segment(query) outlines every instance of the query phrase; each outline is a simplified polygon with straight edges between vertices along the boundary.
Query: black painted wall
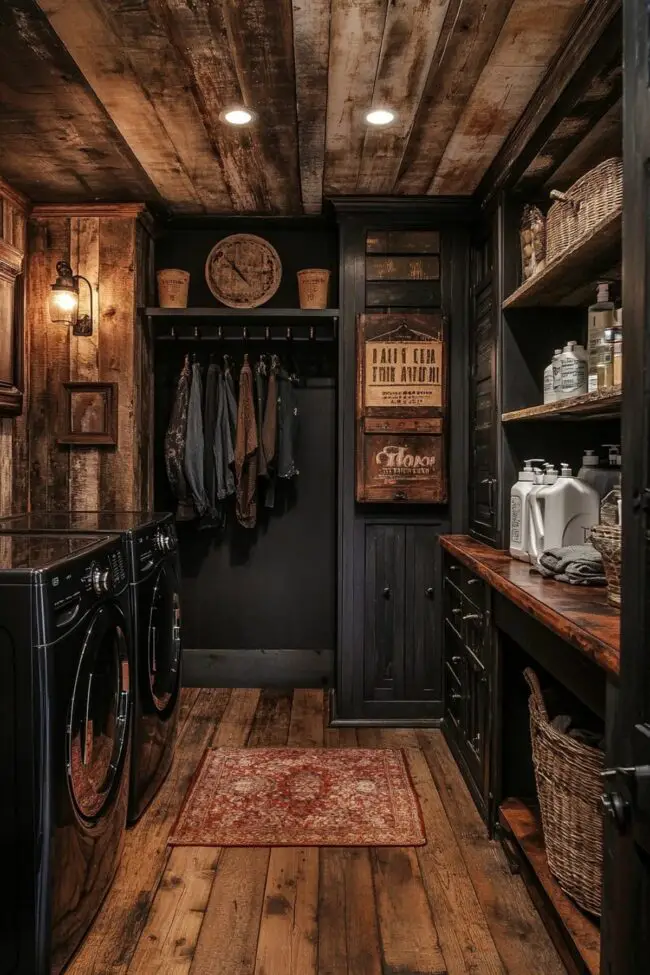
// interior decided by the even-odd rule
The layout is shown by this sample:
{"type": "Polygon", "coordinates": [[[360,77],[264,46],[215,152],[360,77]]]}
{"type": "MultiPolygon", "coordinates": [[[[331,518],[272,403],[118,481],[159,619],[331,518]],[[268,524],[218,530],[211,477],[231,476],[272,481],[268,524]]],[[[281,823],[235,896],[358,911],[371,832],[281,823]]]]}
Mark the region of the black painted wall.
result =
{"type": "MultiPolygon", "coordinates": [[[[254,650],[329,651],[327,666],[331,666],[336,630],[336,443],[337,357],[336,343],[283,343],[188,341],[156,342],[155,379],[155,500],[157,508],[174,508],[166,477],[162,447],[178,374],[186,352],[195,354],[203,364],[227,351],[240,368],[245,351],[255,360],[261,351],[277,351],[284,361],[291,361],[305,381],[297,390],[300,421],[297,460],[300,473],[294,482],[280,485],[274,511],[259,510],[258,526],[253,531],[241,528],[234,518],[234,501],[229,502],[226,531],[200,530],[196,523],[178,525],[183,582],[184,644],[190,650],[254,650]]],[[[229,232],[258,233],[277,247],[283,266],[283,282],[268,307],[299,307],[296,271],[307,266],[331,268],[330,305],[337,306],[338,241],[335,225],[324,220],[240,219],[194,218],[175,221],[156,246],[156,267],[179,267],[191,271],[189,306],[217,306],[204,280],[204,264],[211,247],[229,232]]],[[[250,674],[252,657],[242,663],[240,683],[264,683],[264,673],[250,674]]],[[[210,321],[201,320],[201,336],[210,334],[210,321]]],[[[229,663],[230,682],[238,683],[236,672],[229,663]]],[[[289,663],[283,682],[291,684],[292,674],[289,663]]],[[[155,322],[157,329],[167,330],[166,324],[155,322]]],[[[315,681],[328,678],[324,672],[315,681]]]]}

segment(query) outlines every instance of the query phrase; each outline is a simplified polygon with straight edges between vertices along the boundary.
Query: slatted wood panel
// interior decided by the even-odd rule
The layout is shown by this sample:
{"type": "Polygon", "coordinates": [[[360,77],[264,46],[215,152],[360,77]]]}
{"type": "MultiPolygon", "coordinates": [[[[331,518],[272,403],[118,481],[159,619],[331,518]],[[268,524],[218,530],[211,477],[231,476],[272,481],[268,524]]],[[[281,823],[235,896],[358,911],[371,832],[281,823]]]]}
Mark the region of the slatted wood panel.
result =
{"type": "Polygon", "coordinates": [[[395,971],[432,975],[560,975],[564,971],[520,878],[511,874],[499,844],[490,842],[439,731],[328,729],[326,701],[321,691],[185,690],[182,696],[182,720],[177,755],[170,776],[139,824],[128,832],[124,859],[114,886],[69,971],[74,975],[110,971],[114,975],[288,975],[378,975],[395,971]],[[259,849],[167,848],[165,842],[190,779],[206,745],[281,746],[288,742],[309,747],[405,747],[414,786],[419,796],[429,843],[418,849],[259,849]]]}
{"type": "Polygon", "coordinates": [[[0,16],[0,117],[6,173],[38,200],[163,199],[179,212],[319,212],[324,194],[471,193],[508,136],[584,5],[583,0],[558,0],[551,16],[534,0],[374,0],[156,0],[6,0],[0,16]],[[256,124],[242,130],[227,126],[221,118],[222,111],[243,103],[257,111],[256,124]],[[383,129],[368,128],[363,117],[368,109],[387,106],[396,112],[395,122],[383,129]]]}
{"type": "Polygon", "coordinates": [[[537,0],[514,0],[499,36],[447,145],[430,187],[433,193],[467,194],[473,191],[537,88],[550,62],[567,36],[583,5],[582,0],[556,0],[551,17],[547,8],[537,0]]]}
{"type": "MultiPolygon", "coordinates": [[[[31,218],[28,287],[28,399],[24,435],[26,441],[19,464],[14,464],[15,507],[54,510],[134,510],[151,506],[152,477],[152,352],[150,338],[137,318],[136,307],[152,290],[151,238],[141,205],[118,207],[36,207],[31,218]],[[56,444],[63,425],[60,413],[61,385],[67,380],[106,381],[118,383],[118,448],[67,447],[56,444]],[[62,259],[70,260],[74,272],[86,276],[93,287],[94,329],[91,337],[73,337],[70,328],[50,324],[48,298],[56,273],[56,263],[62,259]]],[[[89,310],[88,290],[80,284],[80,313],[89,310]]]]}

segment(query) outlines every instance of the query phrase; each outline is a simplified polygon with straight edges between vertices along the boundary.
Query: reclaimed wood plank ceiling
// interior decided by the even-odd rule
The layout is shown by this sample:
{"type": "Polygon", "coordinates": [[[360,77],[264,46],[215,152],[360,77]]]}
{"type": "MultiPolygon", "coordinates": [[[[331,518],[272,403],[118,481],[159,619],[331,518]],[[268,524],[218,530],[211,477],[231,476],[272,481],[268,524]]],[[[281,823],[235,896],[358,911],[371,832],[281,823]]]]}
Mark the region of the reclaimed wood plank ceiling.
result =
{"type": "Polygon", "coordinates": [[[586,0],[554,0],[552,12],[537,0],[107,0],[5,0],[0,6],[0,173],[37,201],[135,200],[163,201],[176,212],[318,213],[324,196],[347,194],[473,194],[584,9],[586,0]],[[245,103],[259,116],[246,130],[229,127],[219,117],[225,108],[245,103]],[[366,110],[385,105],[396,111],[396,122],[380,130],[365,124],[366,110]]]}

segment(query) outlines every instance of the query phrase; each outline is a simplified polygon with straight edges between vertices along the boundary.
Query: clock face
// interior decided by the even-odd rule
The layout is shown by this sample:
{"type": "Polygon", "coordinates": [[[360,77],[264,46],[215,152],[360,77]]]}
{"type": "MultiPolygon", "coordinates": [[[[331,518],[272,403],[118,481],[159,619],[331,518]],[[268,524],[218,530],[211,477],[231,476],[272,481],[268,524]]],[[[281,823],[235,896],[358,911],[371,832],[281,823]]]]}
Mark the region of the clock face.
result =
{"type": "Polygon", "coordinates": [[[225,238],[213,247],[206,261],[206,280],[213,295],[221,302],[231,308],[254,308],[268,301],[276,292],[280,283],[282,271],[280,259],[274,247],[261,237],[248,234],[235,234],[225,238]]]}

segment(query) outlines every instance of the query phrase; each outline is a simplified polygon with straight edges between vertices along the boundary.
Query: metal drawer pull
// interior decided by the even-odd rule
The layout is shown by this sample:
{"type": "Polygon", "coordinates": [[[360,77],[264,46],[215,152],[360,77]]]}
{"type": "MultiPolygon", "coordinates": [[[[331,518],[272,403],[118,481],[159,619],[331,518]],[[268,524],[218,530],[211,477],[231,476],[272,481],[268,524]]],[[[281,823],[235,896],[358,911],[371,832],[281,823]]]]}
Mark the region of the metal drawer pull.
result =
{"type": "Polygon", "coordinates": [[[481,579],[473,577],[467,580],[467,585],[473,585],[478,583],[481,582],[481,579]]]}
{"type": "Polygon", "coordinates": [[[463,616],[462,619],[464,621],[477,620],[482,618],[481,614],[475,613],[471,613],[463,616]]]}
{"type": "Polygon", "coordinates": [[[458,615],[462,613],[462,608],[460,607],[453,607],[451,611],[452,615],[458,615]]]}
{"type": "Polygon", "coordinates": [[[434,592],[434,588],[432,587],[427,587],[425,591],[425,595],[429,598],[433,598],[434,592]]]}
{"type": "Polygon", "coordinates": [[[460,692],[452,691],[450,696],[452,700],[457,700],[461,699],[462,696],[460,692]]]}
{"type": "Polygon", "coordinates": [[[451,663],[456,664],[460,662],[461,660],[461,656],[457,655],[451,657],[451,663]]]}

